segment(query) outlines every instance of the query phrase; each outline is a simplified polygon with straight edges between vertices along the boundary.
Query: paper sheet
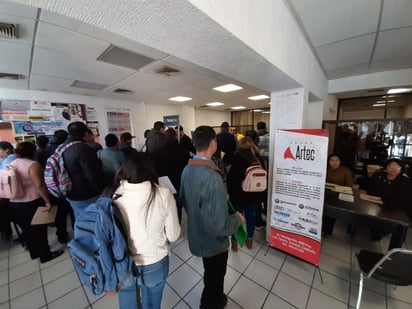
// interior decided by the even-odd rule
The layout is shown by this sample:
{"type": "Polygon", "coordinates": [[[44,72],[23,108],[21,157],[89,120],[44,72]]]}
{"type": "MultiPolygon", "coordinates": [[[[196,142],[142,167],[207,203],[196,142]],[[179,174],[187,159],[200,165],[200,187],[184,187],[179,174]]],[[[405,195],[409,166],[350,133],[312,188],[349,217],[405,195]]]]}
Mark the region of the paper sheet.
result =
{"type": "Polygon", "coordinates": [[[54,223],[57,211],[57,206],[52,206],[52,208],[48,211],[44,211],[46,207],[38,207],[32,219],[31,224],[32,225],[47,224],[54,223]]]}
{"type": "Polygon", "coordinates": [[[364,194],[360,194],[360,197],[361,199],[373,202],[383,204],[383,202],[381,198],[380,197],[364,194]]]}
{"type": "Polygon", "coordinates": [[[169,188],[172,193],[174,194],[178,193],[177,192],[175,188],[171,182],[168,176],[163,176],[158,178],[159,184],[160,186],[169,188]]]}

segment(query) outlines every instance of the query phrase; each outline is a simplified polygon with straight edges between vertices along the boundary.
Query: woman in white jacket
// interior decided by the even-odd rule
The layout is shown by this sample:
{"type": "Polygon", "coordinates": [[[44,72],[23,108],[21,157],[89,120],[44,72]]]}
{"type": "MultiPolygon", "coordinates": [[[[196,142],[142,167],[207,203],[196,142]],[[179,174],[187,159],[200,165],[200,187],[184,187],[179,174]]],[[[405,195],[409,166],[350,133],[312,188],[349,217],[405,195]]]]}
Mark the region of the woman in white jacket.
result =
{"type": "Polygon", "coordinates": [[[169,254],[170,248],[169,243],[178,239],[180,234],[180,228],[175,200],[169,188],[159,187],[154,163],[146,153],[134,153],[127,158],[118,172],[115,180],[115,184],[117,188],[116,193],[122,196],[116,200],[126,225],[129,246],[140,275],[136,278],[131,277],[123,283],[118,295],[120,308],[137,308],[136,283],[141,290],[142,307],[156,309],[161,307],[162,295],[169,269],[169,254]]]}

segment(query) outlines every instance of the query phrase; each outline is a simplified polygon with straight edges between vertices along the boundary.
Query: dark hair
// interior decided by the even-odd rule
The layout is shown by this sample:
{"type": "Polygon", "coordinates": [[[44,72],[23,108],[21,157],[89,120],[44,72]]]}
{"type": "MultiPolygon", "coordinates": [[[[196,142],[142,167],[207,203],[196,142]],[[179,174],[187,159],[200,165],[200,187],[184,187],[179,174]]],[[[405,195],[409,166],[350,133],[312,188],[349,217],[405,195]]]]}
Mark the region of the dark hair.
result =
{"type": "Polygon", "coordinates": [[[179,127],[179,131],[184,131],[183,127],[180,125],[179,126],[175,126],[174,129],[177,130],[178,130],[179,127]]]}
{"type": "Polygon", "coordinates": [[[8,150],[10,155],[11,154],[14,152],[14,149],[11,143],[4,141],[2,142],[0,142],[0,148],[6,151],[8,150]]]}
{"type": "Polygon", "coordinates": [[[333,154],[328,155],[327,160],[327,164],[329,168],[329,162],[332,157],[337,157],[340,161],[342,165],[342,159],[340,155],[336,153],[331,153],[333,154]]]}
{"type": "Polygon", "coordinates": [[[68,131],[70,136],[73,137],[74,140],[81,141],[85,136],[85,134],[88,128],[87,127],[84,123],[80,121],[75,121],[77,122],[73,122],[68,125],[68,131]]]}
{"type": "Polygon", "coordinates": [[[405,172],[405,165],[401,160],[394,158],[390,158],[392,159],[388,159],[385,164],[385,170],[386,168],[390,163],[394,163],[398,164],[401,168],[400,174],[406,173],[405,172]]]}
{"type": "Polygon", "coordinates": [[[177,141],[177,135],[176,131],[172,128],[170,128],[165,131],[165,142],[168,143],[174,143],[172,142],[177,141]]]}
{"type": "Polygon", "coordinates": [[[114,134],[110,133],[105,136],[105,143],[107,147],[114,147],[117,143],[118,145],[119,140],[117,136],[114,134]]]}
{"type": "Polygon", "coordinates": [[[126,158],[121,167],[115,176],[114,185],[116,188],[120,186],[121,180],[125,180],[132,184],[141,183],[147,181],[151,182],[151,191],[146,203],[148,207],[146,210],[146,221],[147,217],[148,210],[154,199],[157,190],[158,178],[156,171],[156,166],[153,157],[146,153],[140,152],[131,152],[126,158]]]}
{"type": "Polygon", "coordinates": [[[161,131],[159,130],[165,127],[164,123],[160,121],[156,121],[153,126],[154,129],[158,131],[161,131]]]}
{"type": "Polygon", "coordinates": [[[15,151],[16,155],[20,158],[24,158],[33,159],[35,158],[36,148],[36,146],[31,142],[22,142],[17,145],[15,151]]]}
{"type": "Polygon", "coordinates": [[[94,135],[93,131],[89,128],[87,128],[85,132],[86,133],[93,135],[94,135]]]}
{"type": "Polygon", "coordinates": [[[258,144],[258,135],[256,131],[252,129],[251,130],[247,130],[245,133],[245,136],[247,136],[251,138],[254,142],[256,144],[258,144]]]}
{"type": "Polygon", "coordinates": [[[208,126],[200,126],[195,129],[195,130],[193,134],[193,143],[197,151],[203,151],[208,149],[211,142],[213,140],[216,138],[216,133],[212,127],[208,126]]]}
{"type": "Polygon", "coordinates": [[[55,131],[53,136],[55,141],[59,144],[60,144],[64,143],[67,138],[68,134],[68,132],[64,130],[60,129],[62,130],[59,130],[55,131]]]}
{"type": "Polygon", "coordinates": [[[43,149],[46,148],[49,142],[49,140],[47,136],[46,135],[42,135],[37,137],[36,142],[39,148],[43,149]]]}
{"type": "Polygon", "coordinates": [[[265,130],[266,128],[266,123],[262,121],[261,121],[257,123],[257,129],[260,130],[265,130]]]}
{"type": "Polygon", "coordinates": [[[222,122],[221,127],[222,128],[220,129],[229,130],[229,123],[225,121],[226,122],[222,122]]]}
{"type": "Polygon", "coordinates": [[[149,129],[148,129],[144,131],[144,138],[148,138],[147,137],[151,130],[149,129]]]}

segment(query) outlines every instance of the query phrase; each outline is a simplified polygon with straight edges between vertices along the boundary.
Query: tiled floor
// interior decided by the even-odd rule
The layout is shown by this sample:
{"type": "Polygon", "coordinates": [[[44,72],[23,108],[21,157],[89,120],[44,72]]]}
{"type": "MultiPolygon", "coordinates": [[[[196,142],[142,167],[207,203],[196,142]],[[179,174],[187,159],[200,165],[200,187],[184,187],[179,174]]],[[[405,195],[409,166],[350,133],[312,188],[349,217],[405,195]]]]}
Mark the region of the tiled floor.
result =
{"type": "MultiPolygon", "coordinates": [[[[366,231],[360,230],[353,241],[345,232],[345,224],[337,222],[334,235],[323,240],[321,252],[320,268],[324,283],[320,282],[319,271],[311,265],[271,248],[264,244],[264,230],[256,230],[254,246],[252,250],[242,249],[235,253],[230,251],[224,291],[230,296],[227,308],[263,308],[267,309],[278,308],[336,309],[351,308],[355,305],[359,272],[354,254],[364,248],[379,250],[387,248],[389,239],[385,238],[379,242],[370,242],[366,231]]],[[[30,260],[29,254],[17,243],[8,243],[0,240],[0,309],[15,308],[29,309],[42,308],[93,308],[98,309],[117,308],[117,297],[101,296],[92,295],[83,287],[78,279],[67,251],[61,257],[42,265],[38,260],[30,260]]],[[[200,296],[203,286],[202,278],[203,268],[201,259],[192,255],[189,250],[185,231],[182,236],[173,246],[170,261],[170,273],[164,293],[162,308],[198,308],[200,296]]],[[[366,282],[363,297],[362,308],[385,309],[412,309],[412,287],[399,287],[395,290],[390,286],[372,280],[366,282]]],[[[50,228],[49,241],[54,251],[60,247],[54,234],[54,228],[50,228]]],[[[412,248],[412,236],[410,231],[405,247],[412,248]]]]}

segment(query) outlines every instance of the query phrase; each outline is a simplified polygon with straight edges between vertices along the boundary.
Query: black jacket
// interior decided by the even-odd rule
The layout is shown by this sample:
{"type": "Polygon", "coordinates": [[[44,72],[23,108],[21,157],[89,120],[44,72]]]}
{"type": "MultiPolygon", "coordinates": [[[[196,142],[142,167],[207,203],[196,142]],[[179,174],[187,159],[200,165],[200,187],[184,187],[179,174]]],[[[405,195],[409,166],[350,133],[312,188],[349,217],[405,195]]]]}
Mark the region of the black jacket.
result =
{"type": "Polygon", "coordinates": [[[236,149],[237,144],[236,139],[234,135],[227,131],[224,131],[219,133],[216,137],[217,141],[217,150],[225,153],[224,157],[223,158],[223,162],[227,165],[233,164],[232,163],[233,155],[236,149]]]}
{"type": "MultiPolygon", "coordinates": [[[[267,190],[260,192],[246,192],[242,190],[241,183],[245,177],[246,169],[253,163],[257,161],[250,151],[236,151],[233,156],[232,165],[229,172],[227,176],[227,184],[229,196],[231,201],[237,210],[240,210],[244,206],[248,206],[257,202],[262,202],[266,200],[267,190]]],[[[257,157],[261,165],[264,166],[261,161],[259,156],[257,154],[257,157]]]]}
{"type": "MultiPolygon", "coordinates": [[[[95,150],[89,146],[86,142],[82,142],[69,147],[63,154],[63,156],[65,167],[72,181],[72,190],[68,194],[67,198],[74,200],[85,200],[100,195],[105,185],[104,181],[105,179],[100,162],[97,157],[95,150]]],[[[69,137],[66,143],[72,142],[74,140],[69,137]]]]}

